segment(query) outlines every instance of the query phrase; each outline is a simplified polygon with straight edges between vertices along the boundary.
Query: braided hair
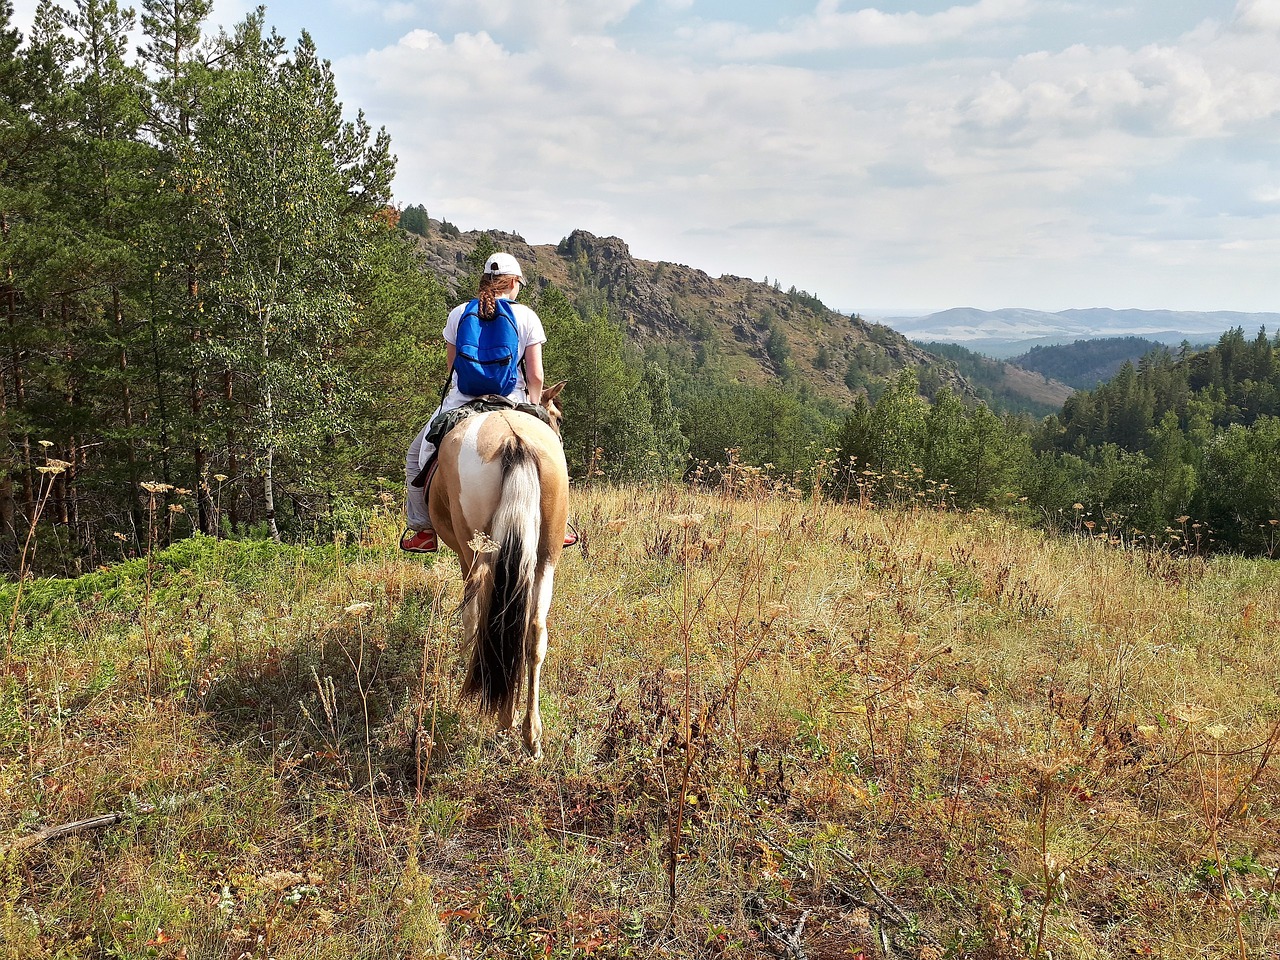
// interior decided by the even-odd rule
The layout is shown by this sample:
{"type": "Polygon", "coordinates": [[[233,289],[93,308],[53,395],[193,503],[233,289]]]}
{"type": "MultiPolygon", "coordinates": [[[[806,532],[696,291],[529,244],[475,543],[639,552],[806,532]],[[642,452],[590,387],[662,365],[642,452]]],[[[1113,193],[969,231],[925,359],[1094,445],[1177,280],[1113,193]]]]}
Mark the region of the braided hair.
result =
{"type": "Polygon", "coordinates": [[[494,315],[498,296],[510,290],[514,282],[518,277],[511,275],[500,275],[486,274],[481,277],[477,296],[479,316],[483,319],[491,319],[494,315]]]}

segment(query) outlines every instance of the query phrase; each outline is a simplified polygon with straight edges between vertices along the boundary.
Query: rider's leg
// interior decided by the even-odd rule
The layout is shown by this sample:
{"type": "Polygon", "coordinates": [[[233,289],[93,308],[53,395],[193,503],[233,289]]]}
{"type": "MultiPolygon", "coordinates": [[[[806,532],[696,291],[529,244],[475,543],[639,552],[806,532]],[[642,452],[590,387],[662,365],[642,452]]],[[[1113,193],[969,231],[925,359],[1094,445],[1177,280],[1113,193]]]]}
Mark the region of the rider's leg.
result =
{"type": "Polygon", "coordinates": [[[405,506],[407,529],[401,540],[400,547],[410,552],[433,552],[437,547],[436,537],[429,517],[426,499],[426,488],[413,486],[413,482],[434,452],[435,446],[426,441],[425,437],[439,411],[437,410],[416,437],[407,451],[405,463],[405,506]]]}

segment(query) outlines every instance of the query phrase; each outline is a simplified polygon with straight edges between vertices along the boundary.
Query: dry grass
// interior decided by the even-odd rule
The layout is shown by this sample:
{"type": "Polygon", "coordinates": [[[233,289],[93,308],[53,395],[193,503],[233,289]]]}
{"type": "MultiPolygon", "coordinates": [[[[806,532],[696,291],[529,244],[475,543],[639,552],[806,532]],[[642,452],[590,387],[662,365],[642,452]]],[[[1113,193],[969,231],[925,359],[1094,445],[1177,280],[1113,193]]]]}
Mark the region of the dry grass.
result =
{"type": "Polygon", "coordinates": [[[201,541],[94,580],[27,586],[0,695],[0,843],[108,811],[128,814],[116,823],[0,853],[0,957],[265,957],[687,956],[926,957],[1278,956],[1280,909],[1277,791],[1280,744],[1280,594],[1276,563],[1120,550],[1091,539],[1050,539],[989,514],[869,509],[770,493],[749,476],[730,490],[581,488],[572,507],[585,540],[560,569],[543,703],[546,759],[534,766],[459,702],[458,568],[447,554],[429,566],[397,555],[389,519],[361,545],[305,550],[201,541]]]}

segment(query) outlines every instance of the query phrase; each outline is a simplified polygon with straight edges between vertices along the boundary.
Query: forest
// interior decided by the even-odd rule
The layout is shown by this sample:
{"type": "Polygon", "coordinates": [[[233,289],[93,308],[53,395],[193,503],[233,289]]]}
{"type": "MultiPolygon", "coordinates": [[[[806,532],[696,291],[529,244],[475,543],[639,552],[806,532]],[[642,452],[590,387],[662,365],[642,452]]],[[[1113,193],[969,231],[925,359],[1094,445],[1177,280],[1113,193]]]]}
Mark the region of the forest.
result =
{"type": "MultiPolygon", "coordinates": [[[[399,498],[403,446],[435,406],[446,373],[438,328],[450,304],[470,294],[493,240],[481,233],[465,281],[451,282],[425,269],[418,240],[432,224],[422,204],[393,204],[395,159],[387,132],[343,113],[330,67],[305,33],[291,46],[255,12],[229,33],[207,30],[208,0],[143,0],[140,48],[131,52],[132,14],[111,1],[42,6],[29,38],[18,35],[7,0],[0,2],[0,569],[72,575],[192,534],[328,540],[399,498]]],[[[1156,351],[1044,419],[993,410],[978,397],[940,384],[935,373],[849,367],[864,394],[849,408],[818,397],[786,372],[795,364],[780,328],[766,346],[781,376],[768,387],[742,383],[720,366],[713,342],[634,346],[602,297],[539,281],[529,293],[550,337],[548,377],[569,379],[565,449],[578,482],[705,478],[739,463],[758,467],[799,490],[824,489],[835,497],[1005,512],[1054,529],[1194,551],[1226,549],[1273,556],[1280,536],[1280,340],[1233,330],[1203,354],[1156,351]]]]}
{"type": "Polygon", "coordinates": [[[1160,342],[1143,337],[1129,336],[1075,341],[1070,344],[1038,345],[1009,361],[1025,369],[1034,371],[1080,389],[1091,389],[1116,374],[1125,361],[1136,363],[1145,355],[1162,347],[1160,342]]]}

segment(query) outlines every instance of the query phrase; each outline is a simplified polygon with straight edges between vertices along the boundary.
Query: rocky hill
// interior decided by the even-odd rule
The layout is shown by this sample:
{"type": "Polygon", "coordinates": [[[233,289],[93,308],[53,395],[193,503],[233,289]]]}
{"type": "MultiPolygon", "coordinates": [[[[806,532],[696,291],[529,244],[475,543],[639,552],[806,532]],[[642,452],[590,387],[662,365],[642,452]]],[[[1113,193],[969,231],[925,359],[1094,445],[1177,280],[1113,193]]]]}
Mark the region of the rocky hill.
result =
{"type": "MultiPolygon", "coordinates": [[[[519,258],[532,283],[554,283],[574,302],[589,309],[606,308],[636,344],[662,343],[713,358],[732,376],[746,383],[786,382],[794,386],[805,383],[823,397],[847,404],[858,394],[894,378],[905,367],[916,367],[925,393],[945,384],[965,397],[974,393],[952,364],[923,351],[893,329],[835,312],[807,293],[730,275],[713,278],[701,270],[680,264],[640,260],[632,256],[626,243],[617,237],[598,237],[579,229],[556,245],[531,245],[518,235],[487,230],[496,245],[519,258]]],[[[459,285],[469,276],[468,258],[483,234],[477,231],[452,235],[431,220],[429,237],[419,239],[432,270],[445,279],[459,285]]]]}

